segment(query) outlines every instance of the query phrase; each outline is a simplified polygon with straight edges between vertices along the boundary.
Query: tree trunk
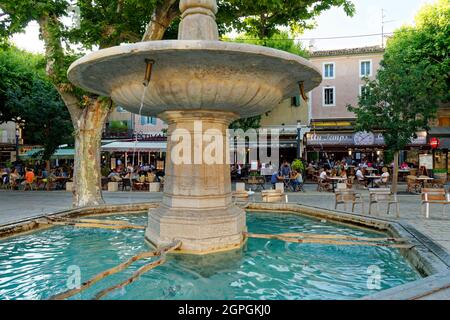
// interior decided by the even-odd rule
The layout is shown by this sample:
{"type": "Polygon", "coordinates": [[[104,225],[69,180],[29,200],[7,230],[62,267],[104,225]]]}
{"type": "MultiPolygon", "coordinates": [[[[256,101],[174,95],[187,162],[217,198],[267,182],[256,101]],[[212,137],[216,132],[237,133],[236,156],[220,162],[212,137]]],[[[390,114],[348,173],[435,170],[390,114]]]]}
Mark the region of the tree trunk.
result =
{"type": "Polygon", "coordinates": [[[143,41],[148,41],[159,40],[163,39],[164,34],[167,29],[175,18],[180,14],[179,9],[179,0],[165,0],[161,5],[157,6],[152,16],[142,40],[143,41]]]}
{"type": "Polygon", "coordinates": [[[101,171],[101,142],[103,127],[110,109],[97,99],[92,103],[86,106],[78,119],[79,127],[75,134],[75,149],[74,180],[73,203],[74,207],[82,207],[99,205],[105,203],[102,196],[101,171]]]}
{"type": "Polygon", "coordinates": [[[101,141],[104,124],[111,108],[112,103],[105,102],[104,98],[90,99],[82,110],[80,107],[79,101],[76,97],[60,90],[60,93],[70,113],[75,131],[75,152],[73,182],[73,207],[95,206],[105,203],[102,196],[101,171],[101,141]]]}
{"type": "Polygon", "coordinates": [[[392,187],[391,192],[393,193],[397,193],[398,191],[398,180],[399,162],[399,151],[396,151],[394,154],[394,165],[393,172],[392,187]]]}

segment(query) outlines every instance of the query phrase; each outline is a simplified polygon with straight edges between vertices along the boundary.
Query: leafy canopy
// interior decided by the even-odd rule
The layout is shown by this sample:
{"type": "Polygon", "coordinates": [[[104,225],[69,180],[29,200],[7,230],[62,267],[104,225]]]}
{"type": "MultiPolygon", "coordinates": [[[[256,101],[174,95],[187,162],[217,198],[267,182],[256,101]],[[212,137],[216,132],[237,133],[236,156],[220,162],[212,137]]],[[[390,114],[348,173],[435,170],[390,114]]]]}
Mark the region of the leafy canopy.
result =
{"type": "Polygon", "coordinates": [[[9,121],[20,122],[24,121],[25,128],[24,132],[24,138],[27,143],[40,145],[44,147],[42,158],[47,161],[59,146],[66,143],[73,143],[71,118],[56,90],[45,74],[45,61],[42,56],[34,55],[19,50],[15,48],[0,51],[0,123],[9,121]]]}
{"type": "Polygon", "coordinates": [[[355,11],[354,4],[348,0],[257,0],[218,0],[219,7],[218,20],[219,24],[223,26],[227,32],[233,29],[246,33],[260,39],[270,38],[280,30],[287,27],[294,33],[300,33],[305,29],[314,27],[313,20],[322,12],[334,7],[342,7],[348,15],[353,15],[355,11]]]}

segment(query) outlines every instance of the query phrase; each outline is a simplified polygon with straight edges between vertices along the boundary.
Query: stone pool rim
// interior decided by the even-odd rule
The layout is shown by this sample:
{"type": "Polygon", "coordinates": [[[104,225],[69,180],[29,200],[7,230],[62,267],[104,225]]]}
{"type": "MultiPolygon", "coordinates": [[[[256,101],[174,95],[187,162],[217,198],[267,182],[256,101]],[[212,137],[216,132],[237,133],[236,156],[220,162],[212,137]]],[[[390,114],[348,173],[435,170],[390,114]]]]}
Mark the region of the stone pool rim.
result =
{"type": "MultiPolygon", "coordinates": [[[[366,300],[412,300],[425,298],[439,293],[450,288],[450,255],[438,244],[428,237],[424,235],[408,224],[392,220],[385,216],[368,216],[293,203],[261,203],[256,202],[243,205],[244,210],[252,212],[275,212],[279,214],[292,214],[312,218],[330,221],[339,224],[367,229],[377,232],[387,233],[392,236],[404,238],[414,246],[410,249],[399,249],[402,256],[425,278],[379,292],[361,299],[366,300]]],[[[115,214],[128,214],[147,213],[149,209],[158,207],[161,202],[145,202],[147,203],[103,205],[65,210],[36,216],[0,225],[0,240],[20,236],[53,227],[48,225],[40,224],[37,220],[47,216],[52,217],[62,217],[103,216],[115,214]]]]}

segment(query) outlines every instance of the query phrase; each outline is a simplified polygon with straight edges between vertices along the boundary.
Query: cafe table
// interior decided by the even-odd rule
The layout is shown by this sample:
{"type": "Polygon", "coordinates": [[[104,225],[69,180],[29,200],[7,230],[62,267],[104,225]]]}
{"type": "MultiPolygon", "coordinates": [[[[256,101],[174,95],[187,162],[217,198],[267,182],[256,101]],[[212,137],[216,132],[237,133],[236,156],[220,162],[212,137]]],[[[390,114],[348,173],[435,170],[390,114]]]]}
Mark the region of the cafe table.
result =
{"type": "Polygon", "coordinates": [[[370,184],[371,182],[371,188],[374,188],[374,183],[375,179],[381,179],[381,176],[377,175],[369,175],[365,176],[366,180],[367,178],[370,184]]]}
{"type": "Polygon", "coordinates": [[[327,179],[330,181],[331,181],[332,187],[332,191],[335,192],[336,186],[336,184],[340,182],[347,181],[347,178],[337,177],[331,177],[327,179]]]}
{"type": "Polygon", "coordinates": [[[407,180],[406,179],[406,176],[410,174],[410,169],[401,169],[397,172],[399,173],[399,178],[403,181],[407,180]]]}
{"type": "Polygon", "coordinates": [[[425,188],[425,183],[429,182],[427,181],[431,181],[435,180],[434,178],[426,177],[417,177],[416,180],[421,182],[421,187],[424,188],[425,188]]]}

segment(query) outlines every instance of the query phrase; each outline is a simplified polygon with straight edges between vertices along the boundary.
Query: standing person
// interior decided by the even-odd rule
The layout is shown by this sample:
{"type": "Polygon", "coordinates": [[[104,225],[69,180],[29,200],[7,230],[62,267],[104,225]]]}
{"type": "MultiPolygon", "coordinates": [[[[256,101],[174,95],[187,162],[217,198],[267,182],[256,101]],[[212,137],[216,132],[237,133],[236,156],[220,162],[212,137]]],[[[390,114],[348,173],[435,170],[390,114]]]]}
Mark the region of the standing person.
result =
{"type": "Polygon", "coordinates": [[[291,174],[291,168],[288,163],[289,162],[285,161],[284,162],[281,168],[281,175],[285,178],[289,178],[291,174]]]}

